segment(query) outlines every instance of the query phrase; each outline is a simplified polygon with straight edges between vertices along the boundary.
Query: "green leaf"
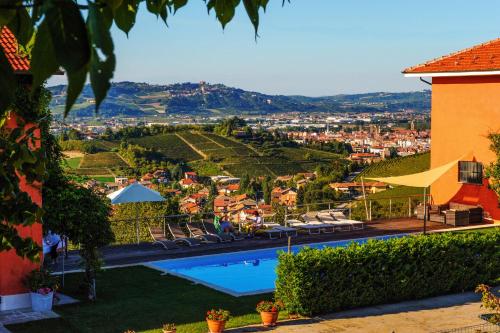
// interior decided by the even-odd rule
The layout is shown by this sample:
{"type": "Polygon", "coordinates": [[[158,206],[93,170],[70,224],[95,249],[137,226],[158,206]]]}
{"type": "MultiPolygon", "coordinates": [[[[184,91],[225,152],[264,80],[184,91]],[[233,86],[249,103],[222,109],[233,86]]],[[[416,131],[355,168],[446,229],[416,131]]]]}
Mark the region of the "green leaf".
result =
{"type": "Polygon", "coordinates": [[[33,86],[37,87],[41,85],[52,75],[58,70],[59,66],[56,57],[52,41],[46,20],[44,20],[39,27],[36,36],[35,42],[32,53],[31,67],[31,71],[33,75],[33,86]]]}
{"type": "Polygon", "coordinates": [[[261,0],[243,0],[243,3],[248,16],[255,30],[255,34],[256,38],[258,36],[259,16],[259,11],[258,13],[261,0]]]}
{"type": "Polygon", "coordinates": [[[114,14],[114,19],[117,27],[128,35],[129,32],[134,25],[135,24],[136,16],[138,9],[138,2],[135,0],[123,0],[120,6],[116,10],[114,14]]]}
{"type": "Polygon", "coordinates": [[[16,10],[15,14],[9,22],[8,26],[11,31],[15,36],[19,44],[25,47],[31,39],[33,35],[34,31],[30,16],[26,8],[21,8],[16,10]]]}
{"type": "Polygon", "coordinates": [[[221,24],[223,28],[224,29],[227,24],[231,21],[234,16],[235,12],[235,8],[239,5],[240,1],[241,0],[215,0],[214,7],[216,14],[217,18],[221,24]]]}
{"type": "Polygon", "coordinates": [[[162,8],[166,8],[165,7],[167,4],[166,0],[146,0],[146,6],[148,11],[156,15],[157,16],[162,12],[162,8]]]}
{"type": "Polygon", "coordinates": [[[181,8],[187,4],[188,0],[173,0],[174,12],[174,13],[178,11],[177,10],[181,8]]]}
{"type": "Polygon", "coordinates": [[[45,20],[47,21],[58,63],[69,72],[74,71],[78,71],[87,66],[90,59],[90,49],[86,26],[80,11],[76,3],[70,0],[61,0],[51,4],[47,10],[45,20]]]}
{"type": "MultiPolygon", "coordinates": [[[[111,8],[113,12],[114,11],[122,4],[122,0],[105,0],[107,1],[103,1],[109,6],[106,6],[104,7],[111,8]]],[[[94,3],[93,3],[94,5],[96,4],[94,3]]]]}
{"type": "MultiPolygon", "coordinates": [[[[17,10],[13,9],[9,9],[1,8],[0,11],[0,27],[7,25],[10,21],[15,15],[17,10]]],[[[13,6],[17,3],[16,2],[15,0],[0,0],[0,6],[3,7],[13,6]]]]}
{"type": "Polygon", "coordinates": [[[60,0],[49,5],[45,15],[45,20],[47,20],[49,29],[51,35],[57,62],[66,70],[68,79],[68,88],[65,111],[66,116],[83,88],[85,81],[90,59],[90,48],[86,26],[80,11],[76,3],[70,0],[60,0]]]}
{"type": "Polygon", "coordinates": [[[87,75],[88,70],[87,66],[77,71],[72,71],[67,73],[68,80],[68,84],[66,102],[65,111],[64,116],[66,117],[70,110],[72,106],[78,97],[84,86],[87,75]]]}
{"type": "Polygon", "coordinates": [[[110,80],[112,79],[116,62],[114,52],[114,47],[110,32],[110,23],[109,18],[105,14],[105,10],[100,8],[94,4],[89,3],[89,11],[87,23],[88,28],[92,41],[92,50],[90,66],[90,79],[96,102],[96,113],[99,106],[106,96],[110,86],[110,80]],[[99,52],[104,56],[102,60],[100,56],[99,52]]]}
{"type": "Polygon", "coordinates": [[[1,94],[0,103],[0,116],[4,114],[4,113],[9,106],[13,100],[17,84],[17,80],[13,72],[12,66],[11,66],[4,53],[5,52],[0,52],[0,90],[1,94]]]}

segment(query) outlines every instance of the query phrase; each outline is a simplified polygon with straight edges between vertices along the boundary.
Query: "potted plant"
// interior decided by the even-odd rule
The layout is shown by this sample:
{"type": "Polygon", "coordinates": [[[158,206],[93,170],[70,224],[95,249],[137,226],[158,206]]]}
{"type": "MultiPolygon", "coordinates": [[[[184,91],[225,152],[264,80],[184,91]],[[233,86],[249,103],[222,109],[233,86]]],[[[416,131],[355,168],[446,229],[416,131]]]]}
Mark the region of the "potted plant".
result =
{"type": "Polygon", "coordinates": [[[44,269],[34,270],[29,273],[24,282],[26,287],[30,290],[30,293],[33,311],[40,311],[38,312],[50,311],[52,308],[54,292],[56,291],[58,286],[57,279],[50,274],[50,272],[44,269]]]}
{"type": "Polygon", "coordinates": [[[230,316],[230,312],[226,310],[222,309],[212,309],[206,312],[206,320],[209,328],[209,332],[212,333],[220,333],[224,331],[226,321],[229,320],[230,316]]]}
{"type": "Polygon", "coordinates": [[[257,304],[256,309],[260,314],[263,326],[270,327],[275,326],[278,319],[279,313],[285,307],[281,301],[269,301],[263,300],[257,304]]]}
{"type": "Polygon", "coordinates": [[[176,333],[176,327],[174,323],[167,323],[163,325],[162,329],[163,333],[176,333]]]}

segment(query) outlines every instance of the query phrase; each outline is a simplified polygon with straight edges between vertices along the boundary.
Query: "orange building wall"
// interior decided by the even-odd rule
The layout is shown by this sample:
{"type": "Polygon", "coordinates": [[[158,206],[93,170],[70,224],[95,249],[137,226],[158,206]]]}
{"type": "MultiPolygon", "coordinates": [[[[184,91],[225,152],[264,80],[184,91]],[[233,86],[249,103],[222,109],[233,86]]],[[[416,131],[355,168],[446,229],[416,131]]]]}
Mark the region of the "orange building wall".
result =
{"type": "MultiPolygon", "coordinates": [[[[434,77],[432,84],[431,135],[432,139],[431,148],[431,168],[438,167],[471,152],[464,160],[482,162],[485,167],[496,159],[495,155],[489,148],[491,143],[487,137],[489,133],[500,132],[500,76],[474,76],[469,77],[434,77]]],[[[451,200],[469,204],[480,204],[495,220],[500,220],[500,211],[497,198],[494,192],[488,189],[486,180],[483,185],[463,185],[458,182],[458,167],[451,170],[431,186],[431,193],[435,203],[445,203],[451,200]]]]}
{"type": "MultiPolygon", "coordinates": [[[[0,252],[0,295],[12,295],[27,292],[22,283],[22,280],[27,273],[34,269],[39,267],[39,265],[31,262],[29,260],[20,258],[16,254],[14,250],[4,252],[0,252]]],[[[42,225],[37,223],[29,227],[18,227],[19,234],[24,237],[32,237],[40,246],[42,243],[42,225]]],[[[20,185],[21,189],[28,193],[31,197],[33,202],[41,206],[42,204],[41,185],[27,184],[24,179],[21,179],[20,185]]],[[[6,124],[7,128],[15,128],[17,125],[15,118],[11,117],[6,124]]],[[[40,133],[38,129],[34,133],[35,137],[40,137],[40,133]]]]}

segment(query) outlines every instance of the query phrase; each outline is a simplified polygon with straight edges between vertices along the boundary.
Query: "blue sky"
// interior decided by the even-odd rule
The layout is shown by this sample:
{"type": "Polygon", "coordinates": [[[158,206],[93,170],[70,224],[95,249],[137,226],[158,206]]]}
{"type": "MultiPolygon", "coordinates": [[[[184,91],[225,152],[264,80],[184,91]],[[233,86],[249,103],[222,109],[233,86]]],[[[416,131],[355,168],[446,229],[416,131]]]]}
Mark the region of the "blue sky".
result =
{"type": "MultiPolygon", "coordinates": [[[[234,19],[223,32],[213,13],[208,17],[203,0],[190,0],[189,4],[169,19],[169,28],[142,8],[135,26],[127,38],[123,32],[112,28],[118,62],[114,81],[126,80],[162,84],[202,80],[272,94],[297,94],[314,96],[377,91],[409,91],[427,88],[416,79],[404,78],[400,73],[403,68],[482,42],[499,37],[500,24],[498,18],[500,11],[500,0],[293,0],[281,8],[281,0],[271,0],[266,13],[262,15],[258,41],[254,41],[253,28],[241,7],[234,19]]],[[[52,79],[49,84],[60,83],[52,79]]]]}

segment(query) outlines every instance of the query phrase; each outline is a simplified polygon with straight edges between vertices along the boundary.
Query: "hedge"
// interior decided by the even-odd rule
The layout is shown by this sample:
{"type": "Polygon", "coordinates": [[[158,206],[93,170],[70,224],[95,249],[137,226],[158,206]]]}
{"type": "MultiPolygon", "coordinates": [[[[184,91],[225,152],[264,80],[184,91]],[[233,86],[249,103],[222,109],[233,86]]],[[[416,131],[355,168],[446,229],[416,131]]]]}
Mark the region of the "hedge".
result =
{"type": "Polygon", "coordinates": [[[304,248],[296,254],[280,253],[277,270],[276,298],[281,299],[289,312],[305,315],[323,314],[349,308],[411,300],[473,289],[479,283],[500,283],[500,230],[490,233],[451,233],[411,236],[387,240],[371,240],[362,245],[354,243],[347,247],[318,249],[304,248]]]}

